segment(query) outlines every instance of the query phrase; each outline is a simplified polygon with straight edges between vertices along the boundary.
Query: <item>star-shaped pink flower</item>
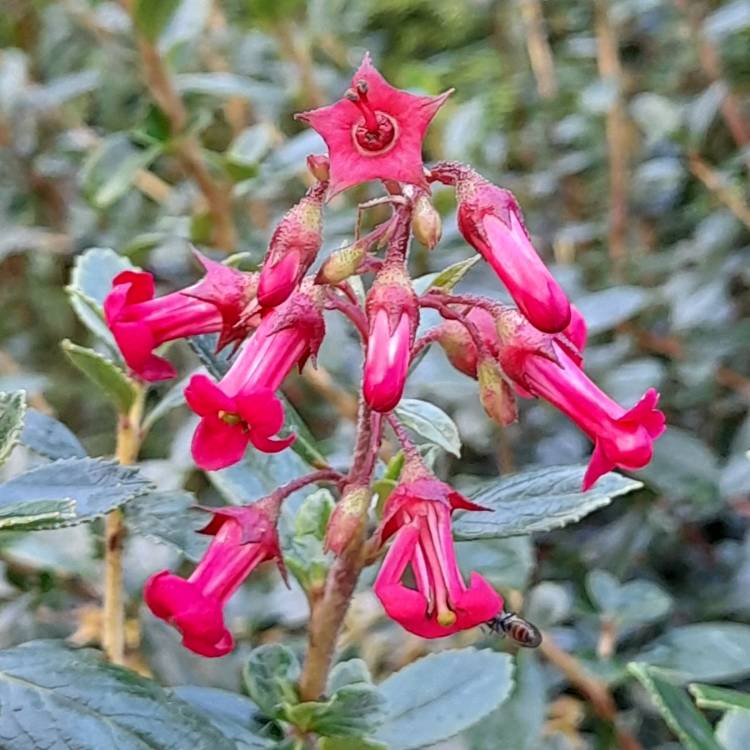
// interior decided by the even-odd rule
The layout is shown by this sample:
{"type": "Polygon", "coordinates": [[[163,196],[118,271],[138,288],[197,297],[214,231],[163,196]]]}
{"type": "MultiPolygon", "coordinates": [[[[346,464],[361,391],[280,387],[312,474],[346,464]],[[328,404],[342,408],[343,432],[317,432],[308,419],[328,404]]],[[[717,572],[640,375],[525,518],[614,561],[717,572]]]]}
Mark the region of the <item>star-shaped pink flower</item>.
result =
{"type": "Polygon", "coordinates": [[[368,52],[352,78],[352,86],[341,100],[332,105],[297,114],[296,118],[306,122],[322,136],[329,148],[330,174],[329,198],[355,185],[372,180],[392,180],[428,188],[424,173],[422,157],[422,143],[427,127],[453,89],[438,96],[417,96],[391,86],[373,66],[368,52]]]}

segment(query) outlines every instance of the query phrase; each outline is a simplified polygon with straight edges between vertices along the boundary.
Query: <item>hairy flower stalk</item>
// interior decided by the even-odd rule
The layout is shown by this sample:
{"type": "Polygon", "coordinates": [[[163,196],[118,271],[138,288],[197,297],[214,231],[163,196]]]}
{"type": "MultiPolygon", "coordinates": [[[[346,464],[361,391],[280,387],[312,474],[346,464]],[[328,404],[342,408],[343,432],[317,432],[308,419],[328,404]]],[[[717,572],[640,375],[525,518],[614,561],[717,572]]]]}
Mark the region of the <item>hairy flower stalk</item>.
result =
{"type": "Polygon", "coordinates": [[[157,381],[175,377],[176,371],[168,361],[154,354],[153,350],[165,342],[193,335],[220,332],[219,347],[243,338],[256,322],[252,315],[245,314],[254,299],[258,283],[257,274],[246,274],[213,261],[195,252],[196,256],[206,270],[206,275],[201,281],[180,291],[156,299],[154,280],[150,273],[133,270],[123,271],[114,278],[112,289],[103,303],[105,319],[130,370],[144,381],[157,381]]]}

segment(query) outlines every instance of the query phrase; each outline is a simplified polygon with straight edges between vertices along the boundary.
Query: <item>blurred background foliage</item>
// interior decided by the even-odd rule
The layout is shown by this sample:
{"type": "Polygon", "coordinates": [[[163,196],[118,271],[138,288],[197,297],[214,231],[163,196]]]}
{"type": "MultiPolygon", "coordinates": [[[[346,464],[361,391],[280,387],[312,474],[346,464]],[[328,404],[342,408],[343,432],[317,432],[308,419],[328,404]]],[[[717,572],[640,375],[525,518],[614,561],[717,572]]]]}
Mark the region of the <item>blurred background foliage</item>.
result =
{"type": "MultiPolygon", "coordinates": [[[[324,150],[316,134],[299,126],[291,114],[339,98],[365,49],[394,85],[432,94],[456,87],[426,138],[426,159],[461,159],[517,194],[538,247],[590,324],[587,369],[616,400],[630,406],[649,385],[659,387],[670,427],[640,478],[646,486],[567,530],[461,547],[463,555],[613,691],[624,718],[648,749],[680,747],[624,666],[632,658],[673,669],[684,679],[733,683],[750,679],[750,630],[716,622],[750,623],[750,416],[750,190],[750,2],[681,0],[170,0],[153,4],[137,34],[123,5],[95,0],[3,0],[0,30],[0,391],[26,388],[31,405],[66,422],[93,456],[113,451],[113,412],[61,355],[60,339],[92,343],[64,292],[76,257],[88,247],[109,247],[154,272],[165,292],[196,279],[190,245],[250,269],[258,265],[277,219],[306,189],[305,155],[324,150]]],[[[71,636],[78,643],[96,642],[98,529],[80,528],[1,538],[0,645],[42,636],[71,636]]],[[[484,417],[472,382],[450,369],[440,351],[429,352],[410,381],[408,396],[433,401],[453,416],[464,442],[462,457],[436,456],[438,472],[463,488],[524,467],[581,462],[591,448],[573,426],[544,403],[524,402],[520,423],[501,432],[484,417]]],[[[457,748],[615,748],[606,726],[550,663],[525,653],[513,701],[450,745],[457,748]]],[[[352,397],[361,371],[358,344],[344,325],[331,318],[317,375],[293,378],[286,391],[334,463],[346,461],[352,438],[352,397]]],[[[179,648],[170,632],[131,608],[132,664],[169,684],[240,685],[233,660],[204,661],[179,648]]],[[[143,452],[145,470],[162,490],[190,489],[206,501],[234,492],[229,481],[214,488],[191,464],[188,447],[193,421],[178,407],[153,425],[143,452]]],[[[278,588],[272,575],[247,587],[232,603],[234,629],[249,643],[302,638],[307,606],[299,591],[278,588]]],[[[386,624],[371,594],[363,590],[355,602],[346,637],[347,653],[364,657],[376,674],[385,674],[442,643],[422,643],[386,624]]],[[[411,264],[415,276],[438,270],[470,253],[455,229],[453,195],[437,187],[434,198],[444,217],[444,241],[430,254],[415,245],[411,264]]],[[[177,560],[176,553],[135,536],[130,542],[126,582],[135,596],[148,573],[177,560]]],[[[356,203],[378,194],[374,186],[361,186],[329,205],[324,248],[336,248],[350,237],[356,203]]],[[[256,469],[259,487],[301,471],[293,454],[256,469]]],[[[466,290],[502,296],[497,283],[480,264],[461,282],[466,290]]],[[[747,720],[723,728],[726,750],[746,748],[747,720]]],[[[186,346],[171,351],[189,373],[198,363],[186,346]]],[[[16,450],[8,467],[15,472],[35,459],[16,450]]],[[[153,404],[169,389],[165,385],[149,395],[153,404]]],[[[457,641],[488,640],[471,632],[457,641]]]]}

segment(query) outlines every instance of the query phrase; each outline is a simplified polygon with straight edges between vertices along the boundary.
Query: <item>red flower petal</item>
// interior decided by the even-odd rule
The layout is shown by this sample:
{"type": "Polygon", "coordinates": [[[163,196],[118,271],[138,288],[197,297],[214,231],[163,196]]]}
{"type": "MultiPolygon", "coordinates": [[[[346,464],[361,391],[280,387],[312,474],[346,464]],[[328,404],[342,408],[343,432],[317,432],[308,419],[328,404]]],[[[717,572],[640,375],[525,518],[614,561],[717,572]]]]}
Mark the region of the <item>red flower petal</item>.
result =
{"type": "Polygon", "coordinates": [[[189,407],[200,416],[215,415],[219,411],[234,412],[236,407],[233,399],[225,394],[221,388],[208,377],[202,374],[193,376],[185,389],[184,394],[189,407]]]}
{"type": "Polygon", "coordinates": [[[207,415],[202,418],[193,436],[191,447],[193,457],[197,465],[203,469],[215,471],[226,467],[238,462],[243,456],[250,438],[248,433],[242,424],[228,424],[215,415],[207,415]]]}

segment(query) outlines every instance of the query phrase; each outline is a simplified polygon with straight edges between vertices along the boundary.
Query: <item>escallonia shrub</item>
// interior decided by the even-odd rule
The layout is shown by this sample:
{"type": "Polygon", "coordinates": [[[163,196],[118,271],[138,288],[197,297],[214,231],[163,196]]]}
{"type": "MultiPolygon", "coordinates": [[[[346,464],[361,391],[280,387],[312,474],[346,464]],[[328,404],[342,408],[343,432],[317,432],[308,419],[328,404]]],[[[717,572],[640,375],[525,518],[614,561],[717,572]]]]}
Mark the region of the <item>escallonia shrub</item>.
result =
{"type": "Polygon", "coordinates": [[[590,381],[583,366],[587,324],[535,251],[515,197],[460,163],[423,165],[422,142],[429,125],[451,92],[436,96],[417,96],[388,85],[366,55],[342,99],[296,117],[322,135],[329,153],[307,158],[314,184],[275,228],[260,273],[245,273],[198,256],[207,273],[197,284],[155,299],[153,276],[129,269],[117,275],[104,303],[105,319],[133,376],[147,383],[177,376],[173,365],[153,351],[165,341],[217,332],[219,348],[231,345],[238,350],[227,373],[217,382],[206,374],[192,375],[183,395],[200,420],[192,439],[192,457],[203,470],[223,469],[240,461],[247,450],[273,453],[291,449],[295,434],[278,437],[286,419],[278,391],[290,371],[315,358],[325,334],[324,311],[342,314],[360,335],[364,359],[356,441],[348,472],[324,468],[292,481],[251,506],[213,509],[204,533],[212,536],[211,545],[187,580],[167,571],[156,572],[145,585],[145,600],[153,613],[179,630],[185,647],[208,658],[228,654],[235,642],[223,619],[223,605],[261,562],[273,559],[285,572],[277,527],[282,502],[294,491],[314,483],[331,483],[341,496],[328,521],[324,546],[338,558],[327,580],[317,580],[318,596],[327,597],[329,652],[361,569],[385,555],[373,587],[387,614],[406,630],[423,638],[439,638],[492,621],[504,612],[503,598],[475,571],[467,580],[457,563],[451,528],[454,511],[483,512],[483,508],[432,475],[394,411],[402,398],[410,370],[427,345],[439,344],[454,367],[478,381],[478,393],[489,417],[505,426],[517,419],[516,398],[542,398],[570,418],[595,446],[581,489],[588,490],[610,469],[638,470],[650,462],[654,442],[664,430],[664,415],[657,409],[658,395],[652,388],[628,411],[590,381]],[[489,264],[516,304],[515,308],[490,298],[454,293],[451,284],[416,293],[408,264],[411,237],[438,253],[442,219],[430,201],[430,186],[437,181],[456,189],[458,228],[468,244],[489,264]],[[392,215],[348,247],[331,253],[314,275],[309,272],[320,253],[326,202],[348,188],[373,180],[382,182],[386,194],[375,202],[390,205],[392,215]],[[404,462],[374,528],[369,523],[377,458],[386,426],[400,443],[404,462]],[[443,322],[419,335],[420,314],[426,307],[439,312],[443,322]],[[372,281],[362,302],[349,279],[363,275],[372,281]]]}

